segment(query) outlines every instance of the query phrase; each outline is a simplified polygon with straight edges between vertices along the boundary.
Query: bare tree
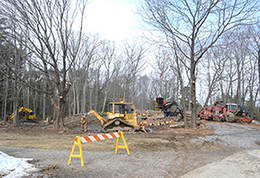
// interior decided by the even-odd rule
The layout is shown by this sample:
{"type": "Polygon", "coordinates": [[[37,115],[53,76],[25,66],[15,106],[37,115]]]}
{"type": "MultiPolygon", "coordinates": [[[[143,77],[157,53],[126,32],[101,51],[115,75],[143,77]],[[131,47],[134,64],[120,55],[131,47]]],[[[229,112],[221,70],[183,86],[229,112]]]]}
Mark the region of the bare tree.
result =
{"type": "Polygon", "coordinates": [[[82,46],[83,44],[82,54],[78,59],[83,67],[82,69],[84,69],[83,74],[83,76],[81,72],[80,75],[81,75],[80,78],[85,77],[83,78],[82,103],[82,113],[84,113],[86,112],[86,108],[87,100],[86,102],[87,94],[89,94],[89,109],[92,109],[92,99],[91,94],[92,96],[92,92],[91,88],[93,87],[91,83],[92,83],[93,79],[92,75],[90,75],[91,70],[90,69],[92,64],[100,60],[97,55],[97,51],[100,45],[99,37],[94,35],[92,38],[84,38],[82,46]]]}
{"type": "MultiPolygon", "coordinates": [[[[73,105],[73,114],[78,114],[87,112],[86,111],[87,97],[88,93],[89,81],[90,81],[89,76],[91,65],[96,62],[97,62],[97,51],[100,44],[99,37],[95,35],[89,35],[83,34],[82,38],[82,42],[78,51],[77,55],[70,71],[70,77],[72,81],[73,105]]],[[[71,56],[74,52],[72,51],[76,48],[72,46],[71,51],[71,56]]],[[[72,44],[76,45],[75,43],[72,44]]]]}
{"type": "Polygon", "coordinates": [[[122,65],[125,64],[120,60],[124,58],[123,57],[120,52],[117,56],[117,59],[122,62],[116,64],[120,64],[121,66],[117,66],[114,74],[111,80],[111,83],[113,83],[110,88],[111,88],[110,91],[109,99],[112,101],[119,101],[120,98],[124,98],[125,89],[124,91],[125,82],[124,67],[123,69],[122,65]]]}
{"type": "MultiPolygon", "coordinates": [[[[255,117],[255,106],[258,104],[259,107],[259,98],[258,100],[260,89],[260,84],[256,82],[258,78],[259,82],[260,73],[260,45],[259,41],[260,37],[259,32],[260,28],[259,24],[258,24],[254,26],[250,26],[247,28],[241,29],[241,33],[238,36],[239,41],[238,46],[244,50],[238,54],[243,55],[244,57],[240,65],[244,65],[240,68],[244,69],[244,71],[242,71],[242,94],[241,98],[243,102],[242,104],[245,104],[244,103],[248,97],[249,97],[249,100],[247,104],[249,109],[252,113],[251,112],[251,116],[255,117]],[[249,94],[249,95],[247,98],[247,94],[249,94]],[[256,72],[257,70],[258,68],[258,72],[256,72]]],[[[239,75],[238,78],[239,80],[239,75]]]]}
{"type": "Polygon", "coordinates": [[[124,94],[124,99],[126,99],[126,92],[129,88],[129,84],[130,85],[131,91],[130,99],[132,103],[133,102],[135,94],[135,90],[136,78],[138,74],[144,70],[144,66],[146,65],[146,62],[144,58],[146,56],[144,56],[147,49],[146,49],[142,43],[138,44],[137,42],[133,42],[132,44],[129,42],[125,42],[124,45],[124,53],[126,58],[124,66],[125,77],[124,94]]]}
{"type": "MultiPolygon", "coordinates": [[[[255,114],[255,108],[257,100],[258,96],[259,98],[259,93],[260,89],[259,85],[257,81],[257,62],[259,61],[252,59],[249,60],[249,64],[248,66],[250,71],[248,72],[248,76],[246,82],[248,83],[249,97],[249,112],[251,112],[251,117],[253,120],[256,115],[255,114]]],[[[251,58],[254,58],[252,55],[251,58]]]]}
{"type": "MultiPolygon", "coordinates": [[[[7,60],[6,58],[10,57],[6,54],[9,54],[9,47],[11,47],[11,45],[9,45],[7,35],[8,37],[8,31],[7,33],[8,26],[5,18],[2,17],[2,14],[0,14],[1,15],[0,20],[0,60],[1,66],[0,64],[1,69],[5,74],[9,74],[9,68],[4,65],[7,60]]],[[[8,92],[9,80],[8,75],[2,75],[1,80],[4,82],[1,82],[2,91],[5,91],[3,92],[2,93],[2,97],[0,98],[4,99],[2,101],[3,105],[2,109],[3,111],[2,115],[4,119],[5,122],[6,120],[7,106],[8,92]]]]}
{"type": "Polygon", "coordinates": [[[170,62],[170,67],[172,70],[177,76],[179,83],[181,92],[181,96],[183,112],[185,128],[189,127],[188,126],[187,118],[186,115],[186,110],[185,93],[185,89],[184,85],[185,75],[183,75],[184,71],[184,66],[181,61],[184,61],[185,56],[181,53],[180,52],[176,47],[176,45],[172,45],[171,56],[172,56],[169,62],[170,62]]]}
{"type": "MultiPolygon", "coordinates": [[[[255,21],[259,7],[259,3],[254,0],[242,1],[244,0],[215,0],[209,1],[205,0],[201,1],[179,0],[180,1],[168,0],[144,0],[140,6],[139,13],[143,21],[151,27],[153,33],[156,29],[159,33],[160,37],[164,37],[166,43],[177,45],[177,47],[189,61],[188,63],[183,63],[189,71],[191,91],[192,115],[192,123],[191,121],[192,128],[196,128],[196,71],[199,62],[207,51],[209,49],[216,43],[223,33],[245,23],[249,24],[255,21]],[[184,45],[189,51],[189,53],[183,50],[184,45]]],[[[154,32],[153,35],[157,35],[154,32]]]]}
{"type": "Polygon", "coordinates": [[[159,95],[165,98],[167,97],[166,95],[167,89],[163,89],[163,87],[167,82],[166,83],[166,78],[169,78],[169,70],[170,60],[170,56],[169,52],[165,49],[158,48],[158,51],[156,51],[155,58],[155,62],[154,66],[152,63],[152,66],[155,71],[155,75],[158,75],[158,79],[155,81],[154,81],[156,86],[158,85],[156,84],[157,82],[159,87],[155,87],[159,90],[158,96],[159,95]]]}
{"type": "MultiPolygon", "coordinates": [[[[254,28],[253,28],[250,30],[252,35],[251,35],[253,39],[252,41],[253,51],[252,53],[256,60],[257,60],[258,72],[258,80],[259,86],[258,84],[259,89],[257,90],[258,92],[258,97],[260,94],[260,35],[259,35],[260,30],[260,26],[259,24],[254,28]]],[[[260,117],[260,109],[259,105],[260,101],[258,99],[259,115],[259,119],[260,117]]]]}
{"type": "Polygon", "coordinates": [[[206,57],[205,62],[202,63],[202,69],[205,69],[205,73],[202,73],[202,80],[201,78],[203,85],[200,87],[207,88],[207,96],[203,105],[203,107],[206,107],[208,104],[211,97],[218,93],[218,92],[220,89],[219,82],[222,78],[223,75],[222,75],[225,68],[226,67],[224,67],[227,60],[226,60],[224,55],[223,54],[222,55],[223,51],[221,47],[217,47],[210,50],[209,50],[207,54],[204,56],[206,57]]]}
{"type": "Polygon", "coordinates": [[[146,75],[142,76],[141,76],[138,78],[136,87],[138,88],[134,103],[135,103],[136,108],[143,110],[145,110],[149,109],[149,97],[148,97],[150,93],[149,90],[151,87],[151,86],[155,87],[153,86],[155,85],[150,85],[151,81],[149,77],[146,75]]]}
{"type": "Polygon", "coordinates": [[[243,28],[241,29],[237,29],[237,32],[233,33],[233,35],[232,36],[237,40],[229,46],[231,47],[233,61],[235,61],[235,63],[237,74],[237,86],[235,102],[239,104],[244,105],[245,103],[245,98],[247,94],[248,90],[248,88],[249,87],[245,86],[249,84],[244,82],[246,82],[247,73],[248,74],[252,72],[248,70],[249,58],[248,60],[249,54],[251,52],[248,51],[249,41],[248,34],[243,30],[248,28],[243,28]]]}
{"type": "Polygon", "coordinates": [[[115,64],[119,62],[119,61],[116,60],[115,51],[115,42],[105,41],[103,41],[101,48],[101,56],[105,69],[105,94],[103,102],[102,111],[103,114],[105,109],[105,108],[109,91],[110,90],[111,82],[111,78],[114,76],[116,69],[117,71],[120,65],[115,64]]]}
{"type": "Polygon", "coordinates": [[[98,61],[94,64],[96,66],[93,68],[97,69],[95,71],[95,82],[94,82],[95,84],[94,89],[95,87],[94,92],[95,90],[94,99],[94,110],[98,110],[100,95],[100,83],[101,83],[100,79],[101,75],[101,71],[102,61],[100,60],[98,61]]]}
{"type": "Polygon", "coordinates": [[[59,0],[55,1],[51,0],[40,0],[19,1],[5,0],[1,4],[8,19],[14,19],[16,24],[20,27],[21,31],[16,34],[27,35],[28,39],[24,44],[29,51],[27,51],[33,54],[33,58],[28,61],[34,68],[45,75],[47,82],[47,88],[37,89],[24,81],[22,82],[38,91],[44,92],[49,95],[56,110],[57,115],[55,124],[57,128],[64,128],[63,116],[64,106],[66,101],[66,97],[71,85],[68,81],[68,73],[77,55],[77,50],[75,50],[72,58],[69,58],[70,41],[75,24],[76,18],[79,17],[79,32],[77,36],[72,36],[76,39],[77,49],[80,45],[81,41],[81,33],[83,25],[83,18],[87,1],[73,2],[69,0],[59,0]],[[17,12],[15,17],[10,14],[17,12]]]}

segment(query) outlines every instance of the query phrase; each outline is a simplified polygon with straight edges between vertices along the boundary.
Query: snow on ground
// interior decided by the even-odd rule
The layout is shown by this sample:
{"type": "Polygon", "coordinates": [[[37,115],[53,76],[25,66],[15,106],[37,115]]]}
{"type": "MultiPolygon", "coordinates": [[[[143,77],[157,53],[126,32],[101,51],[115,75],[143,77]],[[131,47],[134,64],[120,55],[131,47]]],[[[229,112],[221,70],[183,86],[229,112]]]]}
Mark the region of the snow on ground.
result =
{"type": "Polygon", "coordinates": [[[8,155],[0,151],[0,177],[4,176],[4,178],[19,178],[21,177],[30,175],[30,173],[35,172],[38,170],[34,165],[30,164],[27,161],[30,159],[20,158],[16,158],[8,155]]]}

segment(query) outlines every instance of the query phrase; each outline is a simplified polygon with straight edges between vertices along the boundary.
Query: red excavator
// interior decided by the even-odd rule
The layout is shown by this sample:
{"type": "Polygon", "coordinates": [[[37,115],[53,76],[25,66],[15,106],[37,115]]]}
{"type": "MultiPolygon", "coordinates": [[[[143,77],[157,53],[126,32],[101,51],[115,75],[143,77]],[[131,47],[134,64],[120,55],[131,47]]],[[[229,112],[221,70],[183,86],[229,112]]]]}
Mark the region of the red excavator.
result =
{"type": "Polygon", "coordinates": [[[201,119],[219,121],[236,122],[245,123],[249,123],[253,121],[249,118],[249,114],[248,112],[245,108],[244,106],[235,104],[233,103],[227,103],[225,107],[222,105],[224,101],[218,100],[216,101],[215,101],[213,105],[209,107],[203,107],[199,113],[198,115],[201,119]]]}
{"type": "Polygon", "coordinates": [[[180,119],[183,119],[183,110],[181,106],[175,101],[172,102],[164,100],[164,98],[162,97],[156,97],[155,104],[155,110],[160,110],[164,112],[165,117],[169,117],[176,116],[180,117],[180,119]],[[174,106],[176,106],[175,110],[173,111],[170,110],[172,106],[176,105],[174,106]]]}

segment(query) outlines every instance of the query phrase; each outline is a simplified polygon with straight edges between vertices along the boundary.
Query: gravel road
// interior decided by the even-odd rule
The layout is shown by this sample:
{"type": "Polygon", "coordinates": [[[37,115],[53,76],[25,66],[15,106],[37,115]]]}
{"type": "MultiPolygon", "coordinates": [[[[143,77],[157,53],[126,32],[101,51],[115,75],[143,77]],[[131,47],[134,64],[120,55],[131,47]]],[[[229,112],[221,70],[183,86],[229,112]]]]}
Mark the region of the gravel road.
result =
{"type": "MultiPolygon", "coordinates": [[[[252,127],[249,125],[241,125],[230,123],[208,123],[211,127],[215,129],[215,134],[203,137],[199,137],[192,140],[193,142],[200,143],[205,143],[212,144],[221,143],[224,147],[203,149],[200,148],[196,149],[188,150],[183,147],[183,150],[177,151],[172,150],[166,151],[131,151],[131,148],[129,148],[132,155],[128,156],[125,150],[121,149],[117,155],[110,151],[103,152],[97,151],[91,151],[83,150],[84,162],[85,166],[81,167],[80,161],[77,157],[72,159],[71,165],[67,165],[71,150],[67,151],[62,150],[49,150],[24,148],[8,147],[0,146],[0,150],[11,156],[27,158],[31,158],[35,159],[32,163],[38,168],[45,169],[44,173],[34,173],[30,178],[47,177],[100,177],[104,178],[119,177],[159,177],[157,178],[163,177],[167,178],[174,177],[197,177],[193,171],[195,171],[199,169],[209,177],[215,177],[219,175],[212,176],[212,172],[207,173],[208,167],[205,167],[213,164],[229,158],[243,151],[251,150],[252,151],[260,149],[260,134],[259,127],[252,127]],[[50,165],[56,165],[60,168],[53,170],[51,169],[50,165]],[[46,169],[49,165],[49,169],[46,169]]],[[[252,160],[259,165],[259,158],[251,156],[247,158],[248,161],[252,160]]],[[[260,172],[259,166],[252,171],[256,172],[260,172]]],[[[253,177],[260,174],[252,174],[248,177],[253,177]]],[[[237,164],[244,164],[243,161],[237,164]]]]}
{"type": "Polygon", "coordinates": [[[259,127],[253,127],[249,125],[243,125],[228,123],[220,123],[222,124],[214,123],[209,123],[209,125],[215,129],[215,135],[207,136],[203,138],[201,137],[193,141],[197,142],[207,141],[218,139],[225,145],[243,149],[225,158],[197,168],[190,172],[180,177],[182,178],[198,178],[196,177],[205,178],[211,177],[212,178],[226,177],[247,178],[260,178],[260,134],[259,127]]]}
{"type": "Polygon", "coordinates": [[[243,125],[231,123],[208,123],[215,131],[215,135],[213,135],[207,136],[203,138],[201,137],[193,141],[199,142],[207,140],[209,141],[218,139],[222,141],[223,144],[228,146],[240,148],[249,149],[259,149],[260,147],[260,132],[259,127],[253,127],[249,125],[243,125]]]}

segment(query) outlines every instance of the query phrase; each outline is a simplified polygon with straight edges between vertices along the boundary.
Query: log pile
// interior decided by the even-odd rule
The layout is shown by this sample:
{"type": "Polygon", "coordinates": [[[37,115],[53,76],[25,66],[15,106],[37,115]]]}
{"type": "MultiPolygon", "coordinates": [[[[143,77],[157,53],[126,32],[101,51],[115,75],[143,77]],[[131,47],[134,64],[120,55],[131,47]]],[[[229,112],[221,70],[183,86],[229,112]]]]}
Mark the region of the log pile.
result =
{"type": "Polygon", "coordinates": [[[192,112],[190,111],[186,111],[186,115],[187,121],[190,121],[192,117],[192,112]]]}
{"type": "Polygon", "coordinates": [[[158,111],[148,110],[147,111],[141,110],[137,110],[138,116],[137,114],[138,123],[142,123],[147,126],[156,126],[172,124],[178,120],[176,117],[165,117],[164,113],[162,111],[158,111]]]}
{"type": "Polygon", "coordinates": [[[148,110],[147,111],[141,110],[137,110],[137,118],[146,119],[163,119],[165,117],[163,112],[162,111],[158,111],[148,110]]]}
{"type": "MultiPolygon", "coordinates": [[[[184,122],[182,119],[180,122],[178,117],[165,117],[164,113],[162,111],[158,111],[148,110],[147,111],[143,110],[137,110],[138,115],[137,116],[138,122],[139,124],[143,124],[146,126],[154,126],[169,125],[170,128],[184,128],[185,126],[184,122]]],[[[197,121],[196,123],[198,128],[204,129],[205,127],[205,121],[204,121],[197,119],[197,121]]],[[[190,111],[186,111],[186,114],[188,125],[190,125],[192,116],[192,112],[190,111]]]]}

